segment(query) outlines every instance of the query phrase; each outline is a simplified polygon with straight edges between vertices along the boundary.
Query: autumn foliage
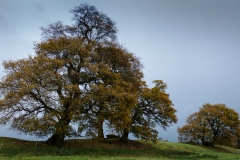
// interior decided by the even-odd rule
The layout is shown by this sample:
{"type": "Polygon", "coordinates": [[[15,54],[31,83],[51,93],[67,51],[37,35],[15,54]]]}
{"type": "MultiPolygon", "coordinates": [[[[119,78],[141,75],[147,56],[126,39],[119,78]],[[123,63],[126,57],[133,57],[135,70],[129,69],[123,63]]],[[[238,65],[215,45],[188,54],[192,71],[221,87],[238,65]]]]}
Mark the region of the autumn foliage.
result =
{"type": "Polygon", "coordinates": [[[53,23],[46,27],[42,27],[43,41],[34,45],[35,55],[24,59],[3,61],[6,74],[0,82],[0,114],[1,112],[0,123],[3,125],[10,125],[11,129],[21,132],[39,137],[43,137],[50,136],[46,143],[53,145],[62,146],[64,142],[64,137],[84,136],[101,139],[104,139],[104,131],[109,130],[113,133],[121,136],[123,140],[128,140],[128,133],[133,133],[137,137],[156,141],[158,133],[156,129],[157,124],[165,129],[177,120],[172,102],[165,90],[167,85],[160,80],[154,81],[156,87],[148,88],[143,80],[142,65],[138,58],[121,46],[116,40],[116,27],[114,22],[104,14],[96,10],[96,8],[87,4],[83,4],[70,11],[74,14],[73,20],[76,22],[72,26],[64,25],[60,22],[53,23]]]}
{"type": "Polygon", "coordinates": [[[212,105],[207,103],[202,106],[199,111],[192,114],[187,118],[186,122],[187,124],[180,128],[178,128],[179,137],[179,141],[182,142],[186,142],[197,143],[201,142],[202,145],[214,146],[216,144],[220,145],[224,145],[234,147],[234,148],[239,146],[239,132],[240,126],[239,115],[237,112],[223,104],[218,104],[212,105]]]}

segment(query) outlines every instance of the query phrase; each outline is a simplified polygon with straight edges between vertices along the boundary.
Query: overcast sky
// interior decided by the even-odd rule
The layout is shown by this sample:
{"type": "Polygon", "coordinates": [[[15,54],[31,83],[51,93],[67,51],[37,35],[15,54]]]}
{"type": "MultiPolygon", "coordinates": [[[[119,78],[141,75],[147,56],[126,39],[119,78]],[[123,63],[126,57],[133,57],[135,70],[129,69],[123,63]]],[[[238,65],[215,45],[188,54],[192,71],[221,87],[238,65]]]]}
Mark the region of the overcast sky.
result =
{"type": "MultiPolygon", "coordinates": [[[[97,7],[98,10],[106,14],[117,23],[118,33],[118,41],[122,44],[130,51],[140,58],[144,66],[143,70],[147,84],[152,87],[152,80],[162,79],[168,86],[167,90],[177,112],[178,123],[169,128],[167,132],[159,128],[159,136],[170,141],[177,142],[177,126],[182,127],[185,123],[185,119],[205,103],[222,103],[235,110],[240,114],[240,4],[240,0],[118,0],[54,0],[0,0],[0,61],[14,59],[26,58],[30,55],[34,55],[33,42],[41,42],[41,32],[40,27],[60,20],[65,24],[74,24],[71,20],[72,15],[69,10],[81,4],[86,2],[97,7]]],[[[0,136],[8,136],[32,140],[34,137],[17,134],[2,127],[0,129],[0,136]]],[[[4,76],[4,71],[2,66],[0,66],[0,77],[4,76]]]]}

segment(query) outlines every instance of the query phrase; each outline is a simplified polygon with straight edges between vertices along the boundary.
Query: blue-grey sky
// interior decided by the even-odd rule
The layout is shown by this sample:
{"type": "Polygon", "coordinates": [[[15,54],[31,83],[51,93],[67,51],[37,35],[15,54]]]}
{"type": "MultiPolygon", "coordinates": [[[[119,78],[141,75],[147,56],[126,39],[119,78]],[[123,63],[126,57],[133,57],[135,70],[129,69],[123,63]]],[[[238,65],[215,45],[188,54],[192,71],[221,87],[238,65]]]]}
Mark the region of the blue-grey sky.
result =
{"type": "MultiPolygon", "coordinates": [[[[0,0],[0,61],[11,59],[27,58],[30,55],[34,55],[33,46],[34,41],[41,42],[41,32],[40,27],[60,20],[65,24],[72,24],[71,18],[72,14],[68,11],[76,6],[86,2],[97,7],[98,10],[106,14],[117,23],[118,33],[118,41],[122,44],[130,51],[140,58],[144,66],[143,70],[147,84],[152,87],[152,81],[158,79],[163,80],[168,86],[167,90],[177,112],[178,123],[169,128],[167,132],[159,128],[159,136],[170,141],[176,142],[178,134],[176,130],[177,126],[183,126],[188,115],[196,111],[205,103],[223,103],[240,113],[240,14],[240,0],[144,0],[87,0],[24,0],[20,1],[16,0],[0,0]]],[[[0,128],[0,136],[9,136],[26,139],[34,139],[34,137],[22,135],[6,130],[6,128],[0,128]]],[[[2,65],[0,68],[0,77],[5,75],[2,65]]]]}

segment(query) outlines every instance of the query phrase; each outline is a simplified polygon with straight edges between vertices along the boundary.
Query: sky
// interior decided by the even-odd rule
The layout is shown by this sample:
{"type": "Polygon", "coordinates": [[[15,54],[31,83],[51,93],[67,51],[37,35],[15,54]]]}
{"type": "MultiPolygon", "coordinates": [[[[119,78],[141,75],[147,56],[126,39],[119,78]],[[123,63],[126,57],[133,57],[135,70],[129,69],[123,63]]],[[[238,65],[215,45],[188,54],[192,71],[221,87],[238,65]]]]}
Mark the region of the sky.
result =
{"type": "MultiPolygon", "coordinates": [[[[149,87],[153,87],[152,81],[162,79],[168,86],[167,92],[174,104],[174,107],[177,111],[178,123],[171,126],[165,131],[158,127],[159,137],[174,142],[178,141],[177,127],[182,127],[185,123],[185,119],[192,113],[198,111],[201,106],[206,103],[214,104],[219,103],[225,104],[229,107],[240,113],[240,7],[240,0],[145,0],[84,0],[24,0],[20,1],[16,0],[0,0],[0,62],[11,59],[16,60],[22,58],[26,58],[30,55],[34,55],[33,44],[42,40],[40,26],[46,27],[48,24],[60,21],[70,25],[74,23],[71,19],[72,15],[69,10],[83,3],[87,3],[94,6],[115,21],[118,29],[118,41],[131,52],[141,59],[143,66],[144,79],[149,87]]],[[[35,141],[35,137],[25,135],[10,131],[4,127],[0,127],[0,136],[8,136],[35,141]]],[[[0,78],[5,75],[4,69],[0,65],[0,78]]]]}

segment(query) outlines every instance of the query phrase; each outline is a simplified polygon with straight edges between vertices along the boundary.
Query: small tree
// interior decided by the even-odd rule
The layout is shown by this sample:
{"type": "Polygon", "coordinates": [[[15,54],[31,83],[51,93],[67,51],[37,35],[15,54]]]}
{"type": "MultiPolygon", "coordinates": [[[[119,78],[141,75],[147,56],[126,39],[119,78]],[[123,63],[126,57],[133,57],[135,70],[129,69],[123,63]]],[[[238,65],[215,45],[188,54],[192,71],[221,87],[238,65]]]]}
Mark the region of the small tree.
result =
{"type": "Polygon", "coordinates": [[[138,138],[146,139],[154,141],[156,141],[158,136],[158,132],[156,129],[157,125],[158,126],[162,127],[164,130],[172,124],[177,122],[177,118],[175,114],[176,110],[173,108],[173,104],[169,97],[169,96],[166,92],[167,85],[161,80],[156,80],[152,82],[155,83],[155,87],[151,88],[148,88],[143,82],[143,86],[138,95],[138,102],[135,106],[132,111],[132,120],[130,124],[130,127],[124,130],[124,139],[128,138],[128,133],[131,132],[138,138]]]}
{"type": "Polygon", "coordinates": [[[212,105],[207,103],[202,106],[199,111],[195,113],[190,115],[187,119],[187,124],[181,128],[178,128],[179,138],[180,142],[197,141],[201,141],[203,145],[207,145],[211,144],[213,147],[215,143],[216,144],[226,145],[228,146],[235,147],[237,146],[237,142],[240,122],[238,113],[236,112],[232,109],[227,107],[223,104],[218,104],[212,105]]]}
{"type": "Polygon", "coordinates": [[[180,142],[196,143],[197,145],[200,141],[202,144],[203,145],[205,145],[205,142],[209,142],[210,138],[212,137],[210,128],[206,127],[208,126],[208,124],[206,120],[201,118],[198,114],[198,112],[196,112],[192,114],[186,119],[187,124],[180,128],[178,126],[178,129],[179,137],[178,137],[180,142]]]}

